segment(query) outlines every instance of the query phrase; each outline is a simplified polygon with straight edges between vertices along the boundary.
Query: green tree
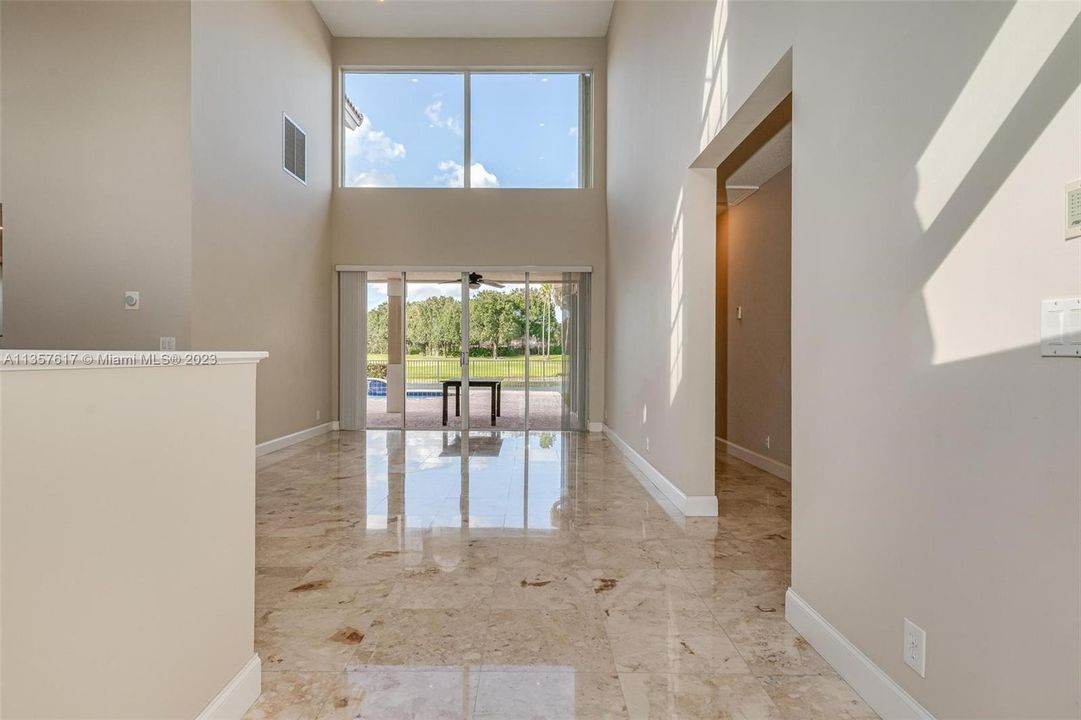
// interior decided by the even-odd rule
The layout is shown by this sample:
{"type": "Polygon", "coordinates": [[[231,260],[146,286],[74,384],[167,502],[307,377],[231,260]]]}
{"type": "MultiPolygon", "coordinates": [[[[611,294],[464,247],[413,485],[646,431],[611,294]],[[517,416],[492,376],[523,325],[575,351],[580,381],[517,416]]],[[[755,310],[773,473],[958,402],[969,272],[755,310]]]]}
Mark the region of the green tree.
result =
{"type": "Polygon", "coordinates": [[[471,299],[470,312],[470,343],[488,345],[492,351],[492,357],[498,357],[498,349],[514,338],[522,336],[524,330],[521,312],[516,309],[515,302],[508,294],[485,289],[471,299]]]}
{"type": "Polygon", "coordinates": [[[462,311],[461,304],[457,299],[442,297],[433,318],[433,340],[443,356],[450,356],[458,354],[461,348],[461,325],[462,311]]]}
{"type": "Polygon", "coordinates": [[[388,304],[385,302],[368,311],[367,325],[368,339],[368,353],[383,354],[388,352],[388,331],[389,309],[388,304]]]}
{"type": "Polygon", "coordinates": [[[435,296],[421,301],[414,301],[407,304],[406,313],[406,338],[410,354],[421,354],[450,356],[460,351],[461,317],[461,304],[455,299],[444,296],[435,296]]]}

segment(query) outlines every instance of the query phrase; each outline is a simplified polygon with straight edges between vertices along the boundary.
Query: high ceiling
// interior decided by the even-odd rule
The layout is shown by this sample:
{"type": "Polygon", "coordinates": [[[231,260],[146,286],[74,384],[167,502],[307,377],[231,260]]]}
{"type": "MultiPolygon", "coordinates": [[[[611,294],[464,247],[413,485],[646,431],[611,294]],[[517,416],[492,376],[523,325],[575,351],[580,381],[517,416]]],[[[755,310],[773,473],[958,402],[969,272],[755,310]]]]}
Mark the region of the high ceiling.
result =
{"type": "Polygon", "coordinates": [[[606,35],[614,0],[315,0],[314,4],[333,35],[343,37],[601,37],[606,35]]]}

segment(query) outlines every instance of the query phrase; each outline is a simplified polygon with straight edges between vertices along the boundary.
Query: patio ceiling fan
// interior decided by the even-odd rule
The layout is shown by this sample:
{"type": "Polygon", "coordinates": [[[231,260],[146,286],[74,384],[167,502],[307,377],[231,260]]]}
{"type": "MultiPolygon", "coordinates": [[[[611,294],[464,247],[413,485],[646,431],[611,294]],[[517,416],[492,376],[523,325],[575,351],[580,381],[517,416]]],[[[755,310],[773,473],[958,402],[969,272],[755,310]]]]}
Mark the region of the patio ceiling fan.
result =
{"type": "MultiPolygon", "coordinates": [[[[471,272],[468,277],[469,283],[469,287],[472,289],[477,289],[482,285],[486,285],[495,288],[504,288],[505,286],[501,283],[491,280],[485,280],[482,274],[475,272],[471,272]]],[[[451,284],[460,282],[460,280],[451,280],[447,281],[443,281],[439,284],[451,284]]]]}

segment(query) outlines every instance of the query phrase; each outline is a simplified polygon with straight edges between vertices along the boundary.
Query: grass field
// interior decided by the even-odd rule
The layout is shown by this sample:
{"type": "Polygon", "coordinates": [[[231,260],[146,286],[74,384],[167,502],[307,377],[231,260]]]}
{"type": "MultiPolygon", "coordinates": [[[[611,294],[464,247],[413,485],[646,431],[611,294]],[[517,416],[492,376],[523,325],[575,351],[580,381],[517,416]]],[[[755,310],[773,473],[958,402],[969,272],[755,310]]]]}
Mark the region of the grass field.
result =
{"type": "MultiPolygon", "coordinates": [[[[459,358],[410,355],[407,359],[407,381],[429,381],[434,382],[460,377],[459,358]]],[[[471,377],[496,377],[511,381],[525,381],[525,358],[521,356],[502,358],[470,357],[469,362],[471,377]]],[[[558,380],[564,369],[563,356],[552,355],[546,359],[542,356],[531,356],[529,364],[531,381],[558,380]]],[[[386,363],[388,357],[384,354],[368,354],[368,363],[386,363]]]]}

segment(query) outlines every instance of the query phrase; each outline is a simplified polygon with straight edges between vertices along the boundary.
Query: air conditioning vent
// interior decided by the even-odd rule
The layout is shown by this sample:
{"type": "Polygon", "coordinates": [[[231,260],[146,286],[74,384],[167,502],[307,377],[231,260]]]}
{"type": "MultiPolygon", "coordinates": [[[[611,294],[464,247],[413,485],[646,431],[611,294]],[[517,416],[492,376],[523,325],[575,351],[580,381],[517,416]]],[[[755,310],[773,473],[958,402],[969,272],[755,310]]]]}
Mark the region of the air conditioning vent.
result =
{"type": "Polygon", "coordinates": [[[288,116],[284,114],[283,145],[283,169],[301,182],[306,184],[306,134],[288,116]]]}

